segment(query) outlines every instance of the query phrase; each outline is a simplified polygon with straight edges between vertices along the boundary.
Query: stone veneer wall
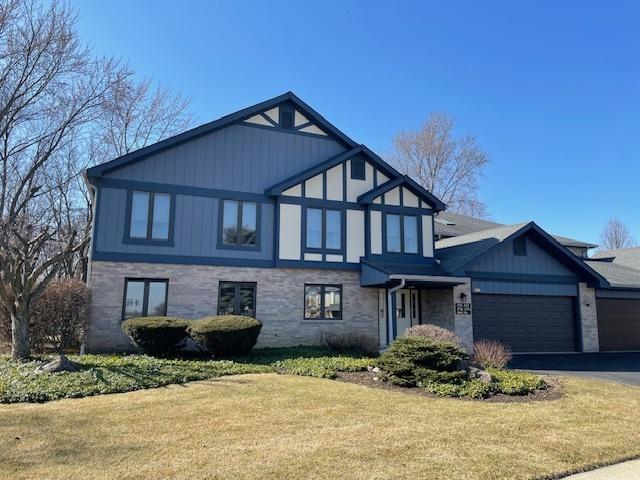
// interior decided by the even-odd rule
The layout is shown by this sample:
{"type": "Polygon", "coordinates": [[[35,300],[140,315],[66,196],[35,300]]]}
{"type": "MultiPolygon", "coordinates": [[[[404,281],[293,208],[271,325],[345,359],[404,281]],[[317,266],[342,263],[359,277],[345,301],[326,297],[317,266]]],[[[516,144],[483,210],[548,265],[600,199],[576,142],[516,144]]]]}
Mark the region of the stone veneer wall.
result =
{"type": "Polygon", "coordinates": [[[582,341],[582,352],[599,352],[599,347],[598,324],[596,305],[596,293],[594,288],[589,288],[586,283],[578,283],[578,298],[579,306],[578,311],[580,322],[580,326],[582,341]]]}
{"type": "Polygon", "coordinates": [[[454,305],[452,302],[452,288],[444,288],[442,289],[423,289],[420,291],[421,299],[421,315],[422,313],[421,323],[426,324],[432,324],[454,331],[455,327],[454,322],[454,305]]]}
{"type": "Polygon", "coordinates": [[[359,283],[359,272],[335,270],[281,269],[113,262],[95,261],[92,265],[90,283],[92,302],[90,321],[86,344],[87,351],[113,351],[132,350],[132,345],[121,329],[121,318],[125,278],[169,279],[167,315],[193,319],[215,314],[217,309],[218,281],[256,282],[256,317],[264,323],[257,346],[281,346],[312,345],[320,343],[323,334],[351,332],[369,335],[378,341],[378,290],[373,288],[362,288],[359,283]],[[329,321],[314,321],[304,320],[304,283],[339,284],[343,286],[343,320],[329,321]]]}

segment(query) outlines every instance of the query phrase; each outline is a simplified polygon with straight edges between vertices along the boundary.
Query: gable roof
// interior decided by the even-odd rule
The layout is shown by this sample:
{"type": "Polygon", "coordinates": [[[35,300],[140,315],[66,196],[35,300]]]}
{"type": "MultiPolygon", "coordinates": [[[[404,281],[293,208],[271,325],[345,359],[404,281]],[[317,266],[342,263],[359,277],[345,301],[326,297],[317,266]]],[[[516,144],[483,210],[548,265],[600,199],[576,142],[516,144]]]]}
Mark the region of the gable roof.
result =
{"type": "Polygon", "coordinates": [[[405,175],[403,175],[391,180],[390,180],[375,188],[359,196],[357,200],[359,204],[371,204],[375,198],[399,186],[405,186],[411,190],[430,205],[437,211],[443,211],[447,206],[439,199],[409,177],[405,175]]]}
{"type": "MultiPolygon", "coordinates": [[[[440,213],[434,218],[435,222],[435,234],[446,237],[450,237],[469,234],[503,226],[506,226],[500,223],[451,212],[446,211],[440,213]]],[[[591,248],[596,248],[597,245],[590,243],[561,236],[553,235],[554,238],[562,245],[566,247],[591,248]]]]}
{"type": "Polygon", "coordinates": [[[250,117],[285,102],[293,103],[303,114],[332,135],[348,148],[355,148],[358,144],[344,134],[293,93],[289,91],[281,95],[225,116],[219,119],[199,126],[174,136],[122,156],[110,161],[85,170],[85,175],[89,178],[97,178],[108,172],[133,163],[146,157],[196,138],[213,132],[250,117]]]}
{"type": "Polygon", "coordinates": [[[354,148],[330,158],[325,161],[288,178],[266,189],[264,194],[274,196],[281,195],[283,191],[315,176],[347,160],[356,155],[361,154],[367,156],[372,163],[386,175],[394,178],[401,175],[383,160],[364,145],[359,145],[354,148]]]}
{"type": "Polygon", "coordinates": [[[596,281],[599,286],[607,283],[604,277],[570,252],[553,237],[532,221],[527,223],[498,227],[491,229],[441,240],[435,242],[436,256],[441,260],[443,268],[450,273],[457,273],[465,270],[468,265],[495,249],[499,245],[506,241],[520,236],[526,233],[534,235],[545,244],[549,252],[571,269],[596,281]]]}
{"type": "Polygon", "coordinates": [[[640,269],[640,247],[633,247],[629,248],[625,248],[600,251],[595,253],[592,258],[601,260],[602,261],[606,260],[610,262],[635,269],[640,269]]]}
{"type": "Polygon", "coordinates": [[[640,289],[640,270],[634,269],[623,265],[602,261],[588,260],[584,262],[605,278],[609,284],[610,287],[619,288],[633,288],[640,289]]]}

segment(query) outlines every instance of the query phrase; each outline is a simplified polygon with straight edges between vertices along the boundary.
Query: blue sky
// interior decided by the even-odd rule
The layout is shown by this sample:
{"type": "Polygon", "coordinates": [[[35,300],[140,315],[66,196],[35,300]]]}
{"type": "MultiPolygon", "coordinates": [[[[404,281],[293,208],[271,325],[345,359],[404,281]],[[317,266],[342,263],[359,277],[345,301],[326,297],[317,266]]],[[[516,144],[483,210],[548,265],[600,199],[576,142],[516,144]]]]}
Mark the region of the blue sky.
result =
{"type": "Polygon", "coordinates": [[[108,2],[76,2],[81,36],[99,53],[126,59],[140,76],[149,76],[190,96],[196,121],[201,124],[291,89],[353,139],[384,155],[398,130],[418,127],[430,111],[443,111],[455,117],[459,132],[475,134],[491,158],[480,192],[494,220],[511,224],[532,219],[551,232],[598,243],[600,227],[614,214],[628,223],[640,241],[640,2],[535,1],[505,2],[482,1],[432,2],[324,1],[320,2],[152,1],[112,0],[108,2]]]}

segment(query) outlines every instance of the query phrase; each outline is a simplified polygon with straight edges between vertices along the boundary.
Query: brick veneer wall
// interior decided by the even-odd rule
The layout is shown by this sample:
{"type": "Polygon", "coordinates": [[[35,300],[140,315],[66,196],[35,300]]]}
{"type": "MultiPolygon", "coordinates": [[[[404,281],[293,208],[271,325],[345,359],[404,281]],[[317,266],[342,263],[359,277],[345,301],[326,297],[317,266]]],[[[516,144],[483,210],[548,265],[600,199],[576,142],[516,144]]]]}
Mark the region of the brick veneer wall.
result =
{"type": "Polygon", "coordinates": [[[331,270],[291,269],[275,269],[115,262],[95,261],[92,265],[90,283],[92,298],[91,314],[86,343],[87,351],[117,351],[132,350],[132,345],[121,329],[121,318],[125,278],[169,279],[167,315],[194,319],[217,313],[218,281],[257,282],[256,317],[264,323],[257,346],[279,346],[312,345],[320,343],[323,334],[350,332],[369,335],[378,341],[377,289],[359,287],[359,272],[331,270]],[[343,320],[331,321],[304,321],[304,283],[339,284],[343,285],[343,320]]]}

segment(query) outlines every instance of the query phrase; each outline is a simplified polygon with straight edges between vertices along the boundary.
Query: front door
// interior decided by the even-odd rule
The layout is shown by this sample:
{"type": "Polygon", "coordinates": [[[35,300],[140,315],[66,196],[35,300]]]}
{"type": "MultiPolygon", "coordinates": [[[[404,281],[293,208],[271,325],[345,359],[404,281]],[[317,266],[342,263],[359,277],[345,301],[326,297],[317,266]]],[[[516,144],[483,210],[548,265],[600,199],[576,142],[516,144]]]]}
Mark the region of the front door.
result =
{"type": "Polygon", "coordinates": [[[413,289],[401,289],[396,292],[397,331],[397,336],[403,335],[407,329],[414,325],[418,325],[418,301],[417,290],[413,289]]]}

